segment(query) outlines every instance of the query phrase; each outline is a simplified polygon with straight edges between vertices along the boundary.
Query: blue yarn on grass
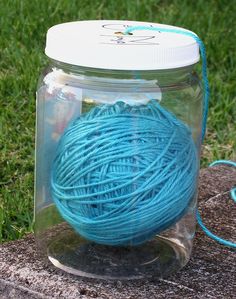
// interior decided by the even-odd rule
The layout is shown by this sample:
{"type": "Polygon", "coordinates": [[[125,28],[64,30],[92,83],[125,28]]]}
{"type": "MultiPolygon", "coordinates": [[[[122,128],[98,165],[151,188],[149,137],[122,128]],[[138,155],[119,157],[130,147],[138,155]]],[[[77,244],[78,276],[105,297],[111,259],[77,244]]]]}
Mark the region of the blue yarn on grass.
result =
{"type": "Polygon", "coordinates": [[[165,109],[155,100],[151,100],[147,105],[131,106],[121,101],[112,105],[104,104],[91,109],[88,113],[82,115],[70,124],[60,139],[53,165],[51,185],[53,198],[58,209],[64,219],[83,237],[97,243],[116,246],[137,245],[148,240],[177,222],[182,217],[194,196],[196,189],[196,180],[198,172],[198,154],[189,128],[172,114],[165,109]]]}

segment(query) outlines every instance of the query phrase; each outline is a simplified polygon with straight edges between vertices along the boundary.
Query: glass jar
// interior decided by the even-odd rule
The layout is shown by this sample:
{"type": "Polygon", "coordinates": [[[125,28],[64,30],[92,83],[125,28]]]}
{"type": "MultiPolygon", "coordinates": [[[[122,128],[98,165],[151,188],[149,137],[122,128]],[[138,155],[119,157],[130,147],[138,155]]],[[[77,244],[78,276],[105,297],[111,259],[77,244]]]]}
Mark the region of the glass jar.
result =
{"type": "MultiPolygon", "coordinates": [[[[194,70],[197,59],[196,55],[192,60],[173,67],[157,67],[160,62],[154,62],[152,70],[144,58],[141,62],[136,59],[137,67],[129,66],[135,62],[130,55],[125,68],[119,57],[115,60],[111,47],[110,50],[115,66],[111,66],[111,58],[99,60],[99,53],[96,61],[83,63],[84,55],[90,55],[81,50],[82,62],[72,62],[66,52],[60,57],[45,49],[51,62],[39,80],[37,95],[37,116],[35,190],[35,234],[39,252],[57,267],[71,273],[88,277],[108,279],[130,279],[154,276],[165,276],[183,267],[189,260],[195,231],[199,161],[201,141],[202,107],[202,93],[200,81],[194,70]],[[110,65],[104,67],[106,60],[110,65]]],[[[115,38],[114,51],[121,51],[130,44],[118,44],[117,34],[122,34],[114,30],[135,26],[137,22],[109,21],[109,29],[114,31],[111,40],[115,38]]],[[[54,27],[61,35],[64,27],[73,34],[77,30],[72,30],[73,26],[93,26],[107,30],[105,21],[89,21],[63,24],[54,27]]],[[[143,45],[133,45],[129,46],[143,49],[143,45]]],[[[54,42],[54,52],[59,53],[54,42]]],[[[152,34],[158,39],[160,33],[152,34]]],[[[102,43],[103,48],[111,45],[102,43]]],[[[49,38],[46,47],[50,46],[49,38]]],[[[145,45],[150,49],[153,45],[145,45]]],[[[64,51],[70,51],[70,46],[64,51]]],[[[89,48],[90,44],[83,46],[89,48]]]]}

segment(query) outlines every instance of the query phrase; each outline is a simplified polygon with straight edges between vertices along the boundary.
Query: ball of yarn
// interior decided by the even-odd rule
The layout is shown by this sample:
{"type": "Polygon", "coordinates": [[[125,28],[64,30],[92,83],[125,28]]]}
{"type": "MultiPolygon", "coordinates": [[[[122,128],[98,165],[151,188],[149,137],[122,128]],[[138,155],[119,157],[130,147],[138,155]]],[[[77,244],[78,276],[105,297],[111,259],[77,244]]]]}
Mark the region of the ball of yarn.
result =
{"type": "Polygon", "coordinates": [[[82,115],[70,124],[60,139],[53,165],[51,182],[52,188],[52,196],[58,209],[62,216],[81,236],[96,243],[116,246],[135,245],[143,243],[174,224],[183,216],[196,190],[196,181],[198,169],[198,160],[196,148],[192,138],[190,129],[173,115],[165,109],[155,100],[151,100],[147,105],[131,106],[121,101],[112,105],[104,104],[91,109],[88,113],[82,115]]]}

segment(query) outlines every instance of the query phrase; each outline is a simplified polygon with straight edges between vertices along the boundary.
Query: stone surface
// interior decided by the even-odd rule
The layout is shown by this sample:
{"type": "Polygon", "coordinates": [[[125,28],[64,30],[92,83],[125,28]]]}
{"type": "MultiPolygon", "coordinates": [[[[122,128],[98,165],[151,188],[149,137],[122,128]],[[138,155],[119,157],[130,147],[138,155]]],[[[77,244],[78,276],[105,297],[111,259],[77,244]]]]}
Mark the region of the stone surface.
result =
{"type": "MultiPolygon", "coordinates": [[[[58,270],[51,265],[46,266],[37,256],[33,235],[28,235],[25,239],[4,244],[0,248],[0,299],[13,298],[23,299],[32,298],[67,298],[71,299],[78,298],[113,298],[125,299],[154,298],[235,298],[236,288],[235,284],[236,278],[235,270],[236,264],[236,256],[234,250],[218,244],[209,238],[198,227],[194,245],[193,253],[189,263],[180,271],[164,279],[157,279],[122,282],[118,281],[101,281],[76,277],[58,270]]],[[[199,201],[200,211],[205,223],[214,232],[232,241],[236,241],[235,206],[229,195],[229,191],[236,183],[236,169],[225,166],[208,168],[201,171],[199,191],[199,201]]]]}

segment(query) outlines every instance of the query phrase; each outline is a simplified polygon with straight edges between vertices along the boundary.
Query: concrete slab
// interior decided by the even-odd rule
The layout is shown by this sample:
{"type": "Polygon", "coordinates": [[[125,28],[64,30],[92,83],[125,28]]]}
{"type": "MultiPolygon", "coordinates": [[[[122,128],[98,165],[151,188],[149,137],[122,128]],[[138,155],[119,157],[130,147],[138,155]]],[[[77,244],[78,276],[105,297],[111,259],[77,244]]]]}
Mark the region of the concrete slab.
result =
{"type": "MultiPolygon", "coordinates": [[[[50,265],[46,266],[38,257],[35,247],[34,237],[30,234],[24,239],[3,244],[0,248],[0,298],[36,299],[41,298],[66,298],[73,299],[102,298],[111,299],[176,298],[235,298],[236,290],[236,256],[234,250],[218,244],[209,238],[198,228],[195,240],[193,253],[190,261],[185,268],[165,279],[154,279],[124,282],[118,281],[102,281],[80,278],[63,272],[50,265]]],[[[219,166],[201,170],[199,189],[199,201],[200,211],[205,222],[212,231],[232,241],[236,241],[236,212],[235,205],[230,198],[229,191],[236,183],[236,169],[228,166],[219,166]]]]}

